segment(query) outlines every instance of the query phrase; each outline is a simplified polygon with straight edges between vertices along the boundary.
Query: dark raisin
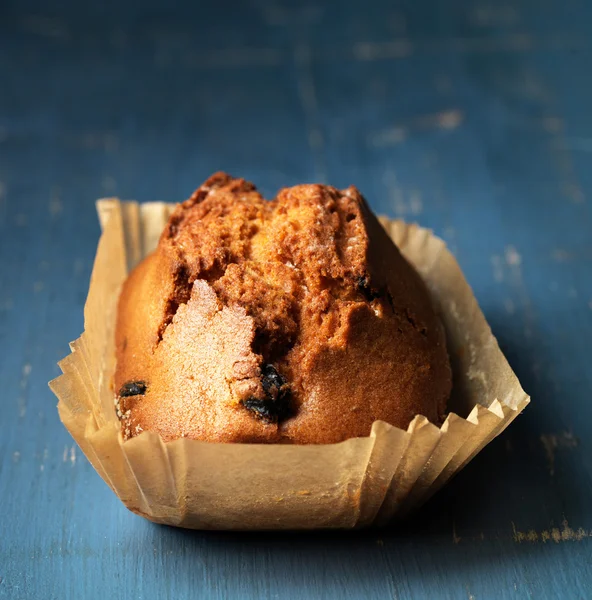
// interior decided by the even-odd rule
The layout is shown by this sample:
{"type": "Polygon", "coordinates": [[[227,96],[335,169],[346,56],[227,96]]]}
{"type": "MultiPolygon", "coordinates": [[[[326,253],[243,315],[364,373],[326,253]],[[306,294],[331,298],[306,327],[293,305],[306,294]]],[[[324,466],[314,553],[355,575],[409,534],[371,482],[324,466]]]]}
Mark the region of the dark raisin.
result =
{"type": "Polygon", "coordinates": [[[376,299],[380,296],[380,292],[376,290],[371,288],[369,280],[367,276],[361,276],[357,278],[357,288],[359,292],[363,295],[366,300],[370,302],[376,299]]]}
{"type": "Polygon", "coordinates": [[[147,384],[143,381],[130,381],[123,384],[119,391],[119,397],[129,397],[139,395],[144,395],[147,389],[147,384]]]}
{"type": "Polygon", "coordinates": [[[268,364],[261,366],[261,377],[262,385],[266,393],[270,393],[273,394],[273,389],[276,388],[278,390],[287,383],[284,377],[280,375],[273,365],[268,364]]]}
{"type": "Polygon", "coordinates": [[[250,398],[244,401],[243,400],[243,405],[261,419],[267,422],[277,422],[277,417],[273,409],[272,405],[267,398],[262,400],[254,398],[250,398]]]}
{"type": "Polygon", "coordinates": [[[276,423],[289,417],[291,413],[289,385],[283,376],[277,371],[273,365],[266,364],[261,367],[261,382],[265,396],[263,399],[253,398],[248,398],[241,403],[257,417],[269,423],[276,423]]]}

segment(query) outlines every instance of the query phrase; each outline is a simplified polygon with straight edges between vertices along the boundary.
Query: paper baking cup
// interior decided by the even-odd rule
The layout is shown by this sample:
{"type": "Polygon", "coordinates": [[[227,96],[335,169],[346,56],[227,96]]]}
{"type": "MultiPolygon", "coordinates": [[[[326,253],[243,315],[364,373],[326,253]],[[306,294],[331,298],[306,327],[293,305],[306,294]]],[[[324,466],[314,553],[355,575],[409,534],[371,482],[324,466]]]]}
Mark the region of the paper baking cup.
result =
{"type": "Polygon", "coordinates": [[[64,374],[49,383],[57,398],[60,418],[90,462],[128,509],[158,523],[190,528],[247,530],[272,529],[352,528],[384,523],[421,505],[510,424],[530,401],[500,350],[454,257],[431,231],[399,221],[380,220],[402,252],[426,281],[445,327],[454,375],[454,388],[446,420],[440,428],[417,415],[406,431],[376,420],[369,436],[326,445],[282,445],[214,443],[183,439],[165,443],[157,433],[145,432],[125,442],[114,408],[112,381],[115,364],[114,331],[119,290],[130,269],[155,246],[174,205],[162,203],[141,204],[110,199],[97,202],[102,231],[84,311],[85,331],[71,346],[72,353],[59,363],[64,374]]]}

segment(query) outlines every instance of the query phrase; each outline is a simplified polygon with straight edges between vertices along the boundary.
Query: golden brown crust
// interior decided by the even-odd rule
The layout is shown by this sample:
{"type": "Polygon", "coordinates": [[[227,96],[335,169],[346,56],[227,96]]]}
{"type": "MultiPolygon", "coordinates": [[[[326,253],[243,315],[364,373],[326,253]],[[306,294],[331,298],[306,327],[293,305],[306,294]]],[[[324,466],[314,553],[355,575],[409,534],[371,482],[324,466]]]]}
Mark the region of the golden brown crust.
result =
{"type": "Polygon", "coordinates": [[[417,413],[437,423],[443,415],[452,384],[442,325],[435,315],[422,280],[394,246],[355,187],[342,191],[324,185],[302,185],[280,191],[275,200],[266,202],[251,184],[219,172],[206,181],[188,200],[175,209],[155,251],[131,273],[121,292],[116,335],[117,363],[114,386],[121,391],[118,405],[125,436],[133,436],[144,430],[157,431],[168,441],[182,436],[209,441],[298,443],[329,443],[367,434],[377,418],[404,428],[417,413]]]}

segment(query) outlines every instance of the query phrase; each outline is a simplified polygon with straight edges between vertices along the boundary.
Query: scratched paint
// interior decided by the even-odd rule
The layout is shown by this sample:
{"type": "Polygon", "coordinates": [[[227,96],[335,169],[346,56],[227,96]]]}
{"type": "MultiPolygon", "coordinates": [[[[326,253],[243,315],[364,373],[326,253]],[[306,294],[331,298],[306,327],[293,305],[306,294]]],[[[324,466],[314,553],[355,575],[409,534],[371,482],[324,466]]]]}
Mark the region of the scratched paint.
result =
{"type": "Polygon", "coordinates": [[[45,468],[45,464],[49,456],[49,449],[45,448],[41,457],[39,468],[39,472],[44,472],[45,468]]]}
{"type": "Polygon", "coordinates": [[[566,148],[572,151],[586,153],[592,153],[592,138],[579,137],[573,136],[569,136],[571,137],[566,137],[565,142],[566,148]]]}
{"type": "Polygon", "coordinates": [[[70,463],[73,467],[76,463],[77,457],[76,446],[75,444],[71,446],[64,446],[62,457],[62,463],[70,463]]]}
{"type": "Polygon", "coordinates": [[[61,198],[61,188],[57,186],[53,186],[50,194],[50,198],[48,207],[49,213],[51,217],[55,217],[60,214],[63,210],[63,206],[61,198]]]}
{"type": "Polygon", "coordinates": [[[572,542],[581,541],[592,536],[592,531],[581,528],[574,529],[570,527],[567,520],[563,520],[561,528],[555,527],[545,530],[538,531],[532,529],[524,532],[517,530],[514,523],[512,523],[513,535],[514,541],[518,543],[535,543],[540,542],[544,543],[551,542],[557,544],[563,542],[572,542]]]}
{"type": "Polygon", "coordinates": [[[101,186],[103,190],[106,194],[112,194],[117,188],[117,183],[114,177],[108,175],[104,175],[101,181],[101,186]]]}
{"type": "Polygon", "coordinates": [[[29,380],[32,370],[31,364],[27,363],[22,366],[22,373],[20,383],[20,393],[18,398],[19,418],[25,418],[27,411],[27,391],[29,380]]]}
{"type": "Polygon", "coordinates": [[[76,148],[90,151],[95,150],[100,150],[108,154],[115,154],[119,148],[120,142],[117,133],[113,131],[101,132],[103,131],[87,131],[85,132],[67,132],[63,134],[64,141],[76,148]]]}
{"type": "Polygon", "coordinates": [[[498,255],[494,255],[490,258],[493,271],[493,277],[495,282],[500,283],[504,280],[504,274],[501,257],[498,255]]]}
{"type": "Polygon", "coordinates": [[[409,212],[414,216],[418,216],[422,213],[423,209],[423,204],[421,192],[418,190],[414,189],[409,192],[409,212]]]}
{"type": "Polygon", "coordinates": [[[509,266],[517,268],[520,267],[522,260],[521,255],[519,254],[514,246],[511,245],[506,247],[505,252],[505,258],[506,262],[509,266]]]}
{"type": "Polygon", "coordinates": [[[554,134],[562,133],[565,129],[565,125],[564,120],[558,117],[552,116],[544,116],[542,119],[542,126],[545,131],[549,133],[554,134]]]}
{"type": "Polygon", "coordinates": [[[552,253],[552,257],[555,262],[567,262],[573,258],[572,254],[568,251],[564,249],[560,248],[555,248],[552,253]]]}
{"type": "Polygon", "coordinates": [[[324,137],[319,125],[319,116],[318,103],[315,83],[312,72],[312,54],[310,46],[303,44],[298,46],[294,52],[294,63],[296,68],[299,97],[307,126],[307,134],[308,142],[314,162],[315,170],[315,177],[318,182],[327,182],[327,177],[324,150],[324,137]]]}
{"type": "Polygon", "coordinates": [[[399,185],[397,176],[392,168],[387,168],[383,174],[382,181],[387,189],[387,194],[391,206],[396,216],[402,218],[408,217],[413,218],[417,217],[423,213],[423,203],[421,190],[413,189],[407,190],[399,185]]]}
{"type": "Polygon", "coordinates": [[[478,27],[511,27],[517,25],[520,20],[520,14],[516,6],[504,4],[487,3],[489,4],[481,4],[471,7],[470,14],[470,18],[473,24],[478,27]]]}
{"type": "Polygon", "coordinates": [[[415,133],[432,130],[453,131],[460,127],[464,120],[464,113],[458,109],[448,109],[437,112],[417,115],[407,120],[392,127],[373,132],[368,137],[369,145],[377,147],[385,147],[398,145],[404,142],[415,133]]]}
{"type": "Polygon", "coordinates": [[[75,276],[77,276],[85,272],[85,263],[83,259],[78,258],[74,260],[73,268],[73,272],[75,276]]]}
{"type": "Polygon", "coordinates": [[[418,52],[432,54],[447,51],[453,51],[459,53],[494,54],[502,52],[509,52],[522,53],[531,51],[537,47],[551,47],[557,49],[563,48],[567,49],[585,45],[586,41],[584,37],[578,38],[571,36],[543,35],[535,37],[527,33],[515,32],[498,38],[486,36],[438,38],[425,38],[420,40],[407,38],[386,42],[361,42],[354,44],[353,53],[355,59],[366,61],[402,59],[407,58],[418,52]]]}
{"type": "Polygon", "coordinates": [[[540,436],[540,440],[545,452],[549,473],[551,476],[555,475],[555,462],[556,452],[561,449],[572,449],[578,447],[578,439],[570,432],[565,431],[557,434],[543,434],[540,436]]]}
{"type": "Polygon", "coordinates": [[[504,301],[504,307],[506,311],[509,315],[513,315],[514,314],[516,310],[515,305],[512,299],[508,298],[507,297],[504,301]]]}
{"type": "Polygon", "coordinates": [[[445,74],[440,74],[435,77],[434,81],[434,85],[437,92],[443,95],[450,94],[453,90],[453,83],[451,77],[445,74]]]}
{"type": "MultiPolygon", "coordinates": [[[[221,50],[205,52],[185,52],[179,59],[187,69],[234,69],[242,67],[257,67],[261,68],[278,66],[282,64],[284,60],[284,55],[281,51],[271,48],[230,48],[221,50]]],[[[169,60],[167,65],[175,60],[169,53],[169,60]]]]}
{"type": "Polygon", "coordinates": [[[289,27],[312,25],[319,23],[323,18],[325,11],[324,6],[308,5],[296,7],[288,7],[279,4],[265,4],[262,8],[262,14],[267,24],[273,27],[280,27],[291,26],[289,27]]]}
{"type": "MultiPolygon", "coordinates": [[[[561,118],[551,116],[547,116],[543,122],[544,129],[550,134],[549,148],[553,159],[553,165],[557,171],[560,180],[560,184],[559,188],[564,198],[575,204],[584,204],[586,200],[581,184],[577,176],[565,131],[565,125],[561,118]]],[[[555,102],[550,99],[548,103],[554,107],[555,102]]]]}
{"type": "Polygon", "coordinates": [[[2,225],[6,218],[6,207],[7,203],[6,196],[6,186],[4,182],[0,181],[0,225],[2,225]]]}
{"type": "Polygon", "coordinates": [[[409,39],[400,39],[389,42],[379,44],[366,42],[355,44],[353,48],[353,55],[357,60],[368,61],[390,59],[400,59],[408,57],[412,55],[414,51],[414,45],[409,39]]]}
{"type": "Polygon", "coordinates": [[[464,119],[464,115],[462,111],[458,109],[451,109],[426,117],[425,124],[429,126],[430,122],[435,122],[439,128],[444,129],[453,130],[460,126],[464,119]]]}
{"type": "Polygon", "coordinates": [[[368,136],[368,142],[370,146],[379,147],[392,146],[400,144],[406,140],[409,132],[403,127],[397,127],[399,126],[373,133],[368,136]]]}

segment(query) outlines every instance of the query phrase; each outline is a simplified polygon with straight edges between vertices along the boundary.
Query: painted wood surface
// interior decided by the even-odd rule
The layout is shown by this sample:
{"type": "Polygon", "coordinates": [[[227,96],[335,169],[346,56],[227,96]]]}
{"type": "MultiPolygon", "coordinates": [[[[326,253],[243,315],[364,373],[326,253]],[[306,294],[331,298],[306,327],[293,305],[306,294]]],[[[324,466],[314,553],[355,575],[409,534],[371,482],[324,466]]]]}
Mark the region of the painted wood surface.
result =
{"type": "Polygon", "coordinates": [[[590,205],[592,193],[592,4],[583,0],[340,2],[255,1],[239,3],[87,3],[3,0],[0,13],[0,598],[340,598],[592,598],[592,368],[592,242],[590,205]],[[376,211],[420,222],[445,238],[455,252],[503,348],[534,401],[524,414],[404,527],[354,533],[278,534],[197,533],[155,526],[126,511],[85,460],[59,422],[47,381],[59,374],[56,364],[82,329],[82,311],[99,230],[93,200],[110,195],[146,200],[181,200],[217,168],[251,179],[269,196],[280,187],[310,180],[360,186],[376,211]]]}

